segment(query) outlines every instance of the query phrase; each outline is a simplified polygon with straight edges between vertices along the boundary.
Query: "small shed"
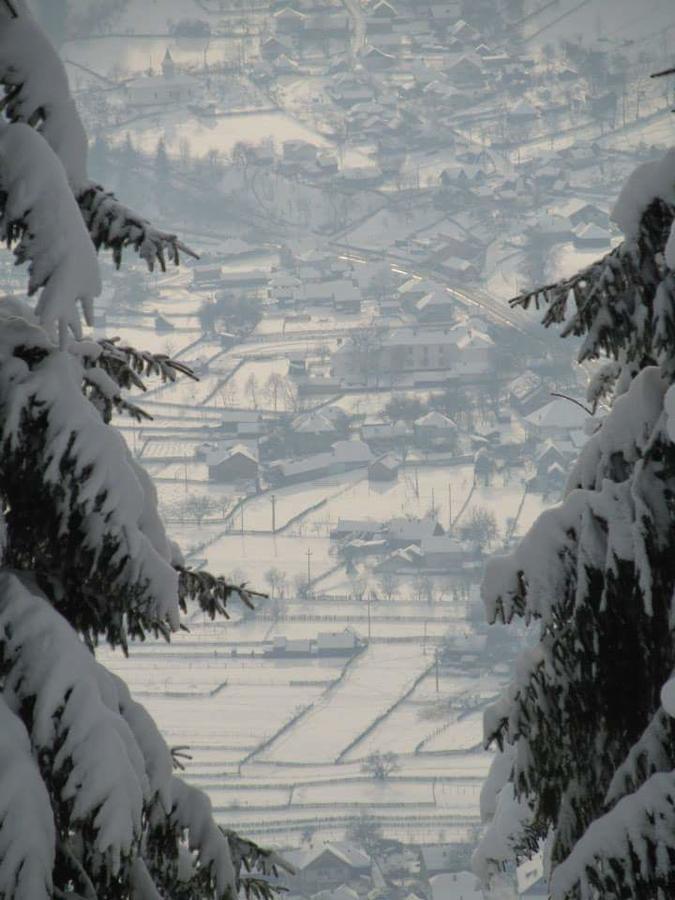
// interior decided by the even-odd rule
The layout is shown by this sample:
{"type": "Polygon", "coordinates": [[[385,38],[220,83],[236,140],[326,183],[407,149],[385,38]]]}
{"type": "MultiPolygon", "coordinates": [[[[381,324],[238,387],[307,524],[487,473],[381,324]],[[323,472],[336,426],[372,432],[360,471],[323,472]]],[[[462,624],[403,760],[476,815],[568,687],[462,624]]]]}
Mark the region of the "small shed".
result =
{"type": "Polygon", "coordinates": [[[369,481],[382,482],[388,482],[397,480],[400,466],[400,460],[392,454],[385,454],[372,462],[368,468],[368,477],[369,481]]]}
{"type": "Polygon", "coordinates": [[[341,632],[320,632],[317,636],[316,644],[317,650],[317,654],[324,657],[329,656],[352,656],[358,647],[358,640],[355,634],[346,629],[341,632]]]}
{"type": "Polygon", "coordinates": [[[419,444],[428,446],[452,443],[456,438],[458,429],[456,424],[452,419],[437,411],[432,411],[417,419],[414,423],[415,433],[419,444]]]}

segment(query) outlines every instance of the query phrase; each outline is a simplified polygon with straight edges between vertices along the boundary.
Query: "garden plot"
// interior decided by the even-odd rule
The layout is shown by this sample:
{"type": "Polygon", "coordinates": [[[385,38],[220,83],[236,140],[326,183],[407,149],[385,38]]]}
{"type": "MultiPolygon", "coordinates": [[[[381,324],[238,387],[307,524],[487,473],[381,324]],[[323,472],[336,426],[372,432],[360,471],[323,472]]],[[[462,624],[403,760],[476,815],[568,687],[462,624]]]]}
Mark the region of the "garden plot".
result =
{"type": "Polygon", "coordinates": [[[385,644],[370,646],[348,669],[341,683],[334,689],[327,692],[309,713],[304,716],[286,733],[278,738],[262,755],[262,759],[277,762],[332,762],[380,716],[386,712],[428,666],[429,660],[423,656],[420,644],[385,644]]]}
{"type": "Polygon", "coordinates": [[[102,664],[125,680],[133,694],[137,696],[144,695],[168,693],[173,696],[188,695],[195,696],[208,695],[226,680],[226,671],[222,663],[199,659],[172,659],[170,665],[158,666],[156,657],[137,655],[132,647],[130,659],[124,658],[121,654],[101,649],[98,654],[102,664]]]}
{"type": "Polygon", "coordinates": [[[247,751],[268,739],[305,706],[320,695],[322,689],[303,686],[244,684],[239,683],[226,688],[210,697],[179,698],[168,696],[147,696],[142,699],[169,745],[189,745],[195,762],[199,762],[202,749],[207,748],[217,752],[218,747],[242,746],[241,760],[247,751]]]}
{"type": "Polygon", "coordinates": [[[311,550],[310,566],[313,577],[335,565],[331,552],[330,540],[324,538],[308,537],[302,540],[284,535],[243,535],[234,533],[222,537],[209,546],[205,548],[202,555],[206,557],[208,570],[220,572],[231,572],[236,569],[254,587],[264,591],[265,587],[263,575],[268,569],[274,567],[281,569],[291,578],[300,575],[307,575],[307,549],[311,550]]]}
{"type": "MultiPolygon", "coordinates": [[[[310,485],[291,485],[273,490],[275,500],[275,522],[277,530],[284,528],[290,520],[309,508],[327,499],[334,498],[360,481],[364,479],[364,473],[356,471],[337,477],[328,477],[314,480],[310,485]]],[[[272,492],[246,502],[245,517],[246,528],[253,530],[270,531],[272,526],[272,492]]],[[[313,521],[310,513],[293,527],[311,532],[316,530],[313,525],[307,524],[313,521]]]]}
{"type": "Polygon", "coordinates": [[[445,810],[451,810],[455,814],[462,812],[467,816],[475,815],[479,808],[480,793],[482,786],[480,782],[471,782],[459,783],[439,781],[436,785],[435,794],[437,806],[445,810]]]}
{"type": "MultiPolygon", "coordinates": [[[[344,841],[346,830],[353,820],[353,816],[333,816],[334,810],[329,810],[327,815],[321,817],[320,828],[317,830],[317,815],[307,815],[306,821],[279,820],[274,824],[252,820],[251,816],[239,811],[222,814],[220,821],[226,827],[235,828],[238,832],[263,845],[285,848],[296,848],[300,846],[308,828],[311,834],[319,834],[322,841],[344,841]]],[[[420,821],[417,817],[382,822],[379,815],[378,822],[382,827],[382,835],[386,838],[412,844],[445,842],[452,843],[469,843],[475,840],[475,828],[478,823],[475,819],[464,822],[448,822],[448,817],[430,818],[420,821]]]]}
{"type": "Polygon", "coordinates": [[[221,392],[220,388],[225,376],[221,374],[208,374],[199,377],[198,382],[186,376],[179,375],[175,383],[169,382],[152,389],[145,395],[155,401],[165,402],[194,407],[201,407],[210,398],[210,405],[215,408],[226,405],[224,399],[220,396],[221,392]]]}
{"type": "Polygon", "coordinates": [[[210,799],[215,810],[228,810],[234,808],[241,808],[249,811],[254,809],[263,813],[268,810],[276,810],[283,809],[289,805],[291,794],[291,789],[287,788],[276,789],[257,786],[253,788],[239,787],[221,787],[220,783],[212,784],[199,783],[200,788],[207,790],[210,799]]]}
{"type": "Polygon", "coordinates": [[[483,740],[483,712],[481,710],[469,714],[450,723],[424,744],[424,752],[444,751],[448,752],[472,750],[482,746],[483,740]]]}
{"type": "Polygon", "coordinates": [[[434,805],[432,783],[407,783],[401,780],[391,779],[384,781],[363,778],[358,780],[340,781],[333,784],[307,785],[296,788],[293,794],[292,803],[293,807],[324,805],[328,806],[347,805],[358,805],[371,808],[375,806],[390,806],[398,804],[434,805]]]}
{"type": "MultiPolygon", "coordinates": [[[[278,634],[295,639],[309,639],[316,636],[317,631],[341,631],[348,627],[357,633],[360,638],[368,640],[368,622],[367,615],[356,617],[332,617],[299,619],[288,619],[282,615],[270,632],[270,637],[278,634]]],[[[401,645],[412,642],[421,649],[424,641],[425,629],[424,622],[412,623],[406,621],[379,623],[371,618],[370,639],[371,644],[397,642],[401,645]]],[[[429,641],[429,665],[432,661],[431,655],[433,651],[430,641],[443,637],[449,630],[448,624],[432,621],[426,626],[426,634],[429,641]]]]}
{"type": "Polygon", "coordinates": [[[373,251],[381,251],[393,246],[397,240],[402,240],[422,229],[427,228],[446,217],[439,214],[438,210],[431,208],[417,208],[412,210],[384,209],[380,210],[353,229],[342,236],[341,241],[347,246],[351,246],[373,251]]]}
{"type": "MultiPolygon", "coordinates": [[[[155,482],[165,481],[179,482],[185,489],[185,484],[191,484],[195,482],[202,483],[209,481],[209,477],[208,464],[201,462],[196,462],[192,460],[187,460],[183,462],[168,462],[161,472],[155,475],[155,482]]],[[[188,495],[190,491],[188,488],[188,495]]]]}
{"type": "Polygon", "coordinates": [[[342,409],[350,415],[379,415],[390,398],[390,394],[379,391],[372,392],[362,392],[347,394],[336,400],[335,405],[342,409]]]}
{"type": "Polygon", "coordinates": [[[440,692],[436,692],[434,676],[430,676],[422,681],[416,689],[412,699],[421,703],[438,702],[440,697],[441,702],[446,703],[448,707],[459,708],[464,704],[476,705],[483,700],[494,697],[505,684],[509,676],[480,675],[472,676],[441,666],[439,670],[440,678],[440,692]]]}
{"type": "MultiPolygon", "coordinates": [[[[488,509],[495,517],[500,536],[505,534],[511,520],[516,516],[524,495],[524,485],[515,481],[505,485],[492,485],[488,486],[476,485],[470,500],[463,512],[458,524],[460,528],[470,519],[472,512],[480,508],[488,509]]],[[[542,502],[542,511],[545,507],[542,502]]]]}
{"type": "Polygon", "coordinates": [[[449,484],[452,490],[453,511],[456,515],[471,489],[473,482],[473,468],[470,464],[450,467],[434,468],[420,466],[416,468],[408,467],[402,469],[396,482],[378,486],[365,479],[360,480],[350,489],[330,499],[326,505],[309,516],[306,521],[311,525],[321,523],[326,531],[330,531],[340,518],[355,518],[355,511],[367,510],[368,517],[382,522],[397,516],[423,516],[428,513],[433,503],[441,523],[448,523],[449,484]]]}
{"type": "Polygon", "coordinates": [[[345,758],[363,760],[370,754],[377,751],[401,754],[413,753],[424,732],[425,726],[428,730],[428,723],[421,723],[419,719],[419,709],[414,705],[405,701],[391,713],[353,750],[345,758]]]}
{"type": "Polygon", "coordinates": [[[149,397],[147,402],[142,402],[143,407],[153,415],[154,422],[147,426],[140,426],[139,433],[147,430],[151,432],[158,422],[171,426],[176,429],[176,419],[183,428],[188,427],[194,428],[204,425],[220,424],[222,420],[222,410],[214,406],[204,407],[206,406],[194,407],[168,402],[149,397]]]}
{"type": "Polygon", "coordinates": [[[227,405],[245,409],[281,411],[293,410],[295,401],[295,391],[288,378],[288,361],[285,357],[246,361],[227,382],[220,391],[227,405]]]}
{"type": "Polygon", "coordinates": [[[427,612],[439,608],[443,610],[441,617],[446,617],[448,621],[465,621],[470,608],[480,603],[477,589],[467,584],[466,578],[459,574],[448,573],[437,575],[411,571],[393,575],[390,584],[390,575],[386,575],[386,591],[392,590],[391,601],[386,593],[382,574],[362,566],[356,575],[348,575],[344,566],[326,576],[316,587],[319,596],[352,596],[356,586],[364,596],[371,595],[373,601],[377,600],[384,616],[386,609],[397,608],[399,604],[416,604],[419,617],[425,616],[427,612]]]}
{"type": "MultiPolygon", "coordinates": [[[[354,750],[347,754],[346,759],[351,761],[364,759],[373,752],[393,752],[398,755],[413,754],[420,743],[425,737],[436,732],[447,718],[447,714],[439,709],[438,718],[425,718],[423,714],[426,709],[435,709],[438,704],[445,704],[456,689],[454,679],[441,671],[439,676],[437,693],[435,676],[431,674],[422,679],[408,699],[399,705],[365,737],[354,750]]],[[[427,647],[427,659],[432,662],[434,651],[433,647],[427,647]]]]}
{"type": "MultiPolygon", "coordinates": [[[[167,477],[169,470],[164,470],[155,479],[162,515],[166,515],[169,520],[177,519],[181,525],[190,521],[197,522],[197,513],[205,518],[223,519],[241,494],[234,491],[232,485],[209,482],[206,478],[192,480],[188,466],[188,479],[185,478],[185,464],[179,464],[169,471],[175,478],[167,477]],[[197,497],[201,507],[196,508],[197,497]]],[[[208,532],[201,536],[197,536],[193,546],[199,546],[209,539],[208,532]]],[[[230,571],[234,568],[231,563],[224,569],[220,567],[217,572],[230,571]]],[[[180,548],[188,555],[190,548],[186,545],[180,548]]],[[[222,522],[220,528],[221,533],[225,529],[226,523],[222,522]]]]}

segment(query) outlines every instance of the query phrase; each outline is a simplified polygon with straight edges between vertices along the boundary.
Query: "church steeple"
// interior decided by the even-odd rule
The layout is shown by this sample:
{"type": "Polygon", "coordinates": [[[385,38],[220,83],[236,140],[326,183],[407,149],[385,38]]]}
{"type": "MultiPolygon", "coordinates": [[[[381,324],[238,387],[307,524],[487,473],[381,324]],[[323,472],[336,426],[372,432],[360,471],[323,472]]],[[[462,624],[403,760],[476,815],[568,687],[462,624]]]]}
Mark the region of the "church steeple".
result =
{"type": "Polygon", "coordinates": [[[169,78],[175,77],[176,69],[174,61],[169,49],[167,47],[162,63],[162,70],[164,77],[169,78]]]}

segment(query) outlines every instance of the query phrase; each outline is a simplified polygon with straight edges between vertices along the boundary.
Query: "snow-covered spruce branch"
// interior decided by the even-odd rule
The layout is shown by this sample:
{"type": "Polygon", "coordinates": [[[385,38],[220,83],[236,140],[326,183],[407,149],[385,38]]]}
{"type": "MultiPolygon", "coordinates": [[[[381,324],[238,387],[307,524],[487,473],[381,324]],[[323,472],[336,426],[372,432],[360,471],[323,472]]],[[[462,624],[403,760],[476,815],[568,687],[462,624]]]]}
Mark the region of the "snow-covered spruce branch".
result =
{"type": "Polygon", "coordinates": [[[549,304],[545,324],[564,323],[563,333],[585,335],[580,357],[606,359],[588,391],[591,404],[614,391],[610,412],[599,421],[570,475],[562,504],[542,514],[513,553],[488,562],[482,589],[489,621],[521,617],[537,631],[536,642],[521,653],[512,682],[501,698],[485,712],[485,741],[498,743],[512,763],[498,801],[491,799],[488,817],[493,819],[475,859],[476,870],[489,883],[509,857],[529,856],[544,839],[550,848],[551,894],[554,899],[611,896],[649,900],[674,893],[675,812],[673,729],[672,711],[660,692],[675,668],[672,628],[675,587],[675,520],[672,501],[675,476],[675,151],[661,160],[638,168],[623,190],[612,215],[626,234],[624,244],[578,277],[520,298],[524,306],[536,299],[549,304]],[[502,814],[514,801],[529,811],[524,830],[517,814],[502,814]],[[576,308],[568,312],[570,296],[576,308]]]}
{"type": "Polygon", "coordinates": [[[70,880],[82,896],[128,897],[130,883],[144,877],[160,894],[191,898],[190,881],[197,880],[207,896],[234,900],[240,887],[247,887],[249,873],[274,874],[280,862],[276,856],[217,827],[208,798],[173,775],[171,753],[145,709],[132,699],[125,684],[98,664],[68,623],[26,578],[6,571],[0,574],[0,659],[4,690],[0,699],[0,731],[2,848],[16,844],[11,854],[4,853],[0,874],[0,895],[23,900],[39,900],[66,888],[70,880]]]}
{"type": "Polygon", "coordinates": [[[236,585],[229,582],[221,576],[216,576],[204,570],[196,570],[180,565],[175,565],[179,575],[179,596],[182,608],[186,609],[188,600],[197,603],[201,610],[208,614],[212,619],[219,615],[229,618],[227,610],[227,602],[233,596],[237,596],[248,608],[253,609],[255,599],[266,599],[268,595],[250,589],[246,584],[236,585]]]}
{"type": "Polygon", "coordinates": [[[2,837],[3,856],[7,861],[0,868],[0,896],[14,897],[18,900],[31,900],[49,896],[52,889],[52,873],[55,855],[55,825],[49,796],[32,752],[30,737],[22,720],[7,704],[4,696],[0,693],[0,833],[2,837]]]}
{"type": "Polygon", "coordinates": [[[90,182],[85,188],[77,193],[77,200],[86,225],[97,250],[103,248],[111,250],[115,264],[119,269],[124,248],[130,247],[145,261],[151,271],[157,262],[162,271],[166,270],[167,255],[175,265],[179,264],[181,252],[196,259],[198,255],[173,234],[157,228],[137,213],[125,206],[111,193],[104,188],[90,182]]]}
{"type": "Polygon", "coordinates": [[[0,124],[0,237],[13,249],[17,263],[29,262],[28,296],[41,292],[35,312],[44,328],[55,338],[58,333],[63,347],[69,331],[76,337],[82,337],[78,303],[82,306],[85,319],[91,325],[94,299],[101,291],[101,282],[95,251],[67,181],[62,165],[42,137],[26,124],[0,124]]]}
{"type": "Polygon", "coordinates": [[[81,392],[86,369],[75,355],[57,350],[41,328],[16,317],[7,317],[0,332],[0,487],[8,529],[4,563],[34,573],[70,622],[93,644],[101,633],[114,645],[126,646],[127,636],[142,637],[146,631],[164,634],[179,627],[178,576],[172,566],[173,552],[157,513],[155,492],[149,477],[133,459],[119,433],[101,420],[100,414],[81,392]]]}
{"type": "Polygon", "coordinates": [[[629,897],[635,900],[653,900],[657,897],[673,897],[675,890],[675,848],[672,843],[675,830],[675,771],[654,773],[634,792],[623,798],[608,812],[593,822],[568,856],[553,872],[550,887],[552,897],[579,900],[594,900],[598,897],[629,897]]]}
{"type": "Polygon", "coordinates": [[[510,302],[527,310],[532,303],[538,310],[542,305],[547,307],[541,322],[546,326],[562,325],[562,335],[584,336],[578,361],[605,356],[642,364],[656,361],[659,332],[666,330],[671,340],[675,333],[672,310],[668,309],[668,318],[660,323],[657,316],[667,311],[656,309],[656,289],[667,273],[663,257],[671,232],[675,210],[673,204],[658,198],[653,200],[642,218],[638,234],[633,238],[626,240],[600,260],[592,264],[576,275],[559,283],[546,285],[520,295],[510,302]],[[570,315],[569,306],[570,296],[574,304],[574,310],[570,315]]]}
{"type": "Polygon", "coordinates": [[[151,415],[122,395],[121,391],[135,389],[146,391],[143,377],[159,377],[163,383],[175,381],[178,376],[199,380],[190,367],[164,354],[156,354],[119,343],[117,338],[95,341],[70,342],[69,350],[81,359],[84,367],[83,378],[85,394],[100,412],[105,422],[110,423],[114,412],[125,413],[139,421],[153,419],[151,415]]]}
{"type": "Polygon", "coordinates": [[[102,351],[91,359],[104,369],[116,382],[120,387],[126,389],[137,388],[145,390],[141,377],[158,377],[164,382],[175,382],[177,377],[184,376],[199,381],[197,377],[189,366],[164,354],[159,354],[137,349],[131,346],[119,343],[118,337],[97,341],[102,351]]]}
{"type": "Polygon", "coordinates": [[[87,138],[77,109],[70,93],[65,67],[48,39],[31,15],[24,0],[12,0],[11,7],[0,4],[0,83],[5,90],[0,109],[11,123],[23,123],[39,132],[61,161],[72,191],[96,248],[103,247],[112,251],[115,263],[119,266],[124,248],[131,247],[145,260],[151,270],[157,262],[164,270],[167,256],[177,264],[180,252],[196,257],[194,253],[173,234],[156,228],[143,217],[123,204],[101,186],[90,181],[87,174],[87,138]]]}

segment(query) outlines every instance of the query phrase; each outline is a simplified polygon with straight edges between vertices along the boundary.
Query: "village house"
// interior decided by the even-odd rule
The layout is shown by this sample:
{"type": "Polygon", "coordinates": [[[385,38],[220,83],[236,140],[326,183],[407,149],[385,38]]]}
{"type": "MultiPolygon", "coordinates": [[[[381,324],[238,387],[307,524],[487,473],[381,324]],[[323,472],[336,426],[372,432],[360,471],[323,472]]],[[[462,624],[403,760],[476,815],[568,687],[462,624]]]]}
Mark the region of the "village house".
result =
{"type": "Polygon", "coordinates": [[[485,78],[485,68],[482,60],[478,57],[471,55],[465,55],[454,61],[447,68],[447,74],[452,84],[467,87],[474,87],[482,84],[485,78]]]}
{"type": "Polygon", "coordinates": [[[206,458],[210,481],[225,482],[232,482],[249,481],[257,479],[259,466],[257,455],[251,448],[241,444],[237,444],[229,448],[209,454],[206,458]]]}
{"type": "Polygon", "coordinates": [[[423,555],[421,549],[417,544],[411,544],[407,546],[398,548],[390,553],[375,567],[377,572],[388,572],[392,573],[409,572],[412,570],[418,570],[422,567],[423,555]]]}
{"type": "Polygon", "coordinates": [[[538,374],[530,370],[527,370],[507,384],[507,398],[510,405],[518,412],[524,416],[546,404],[550,398],[549,388],[538,374]]]}
{"type": "Polygon", "coordinates": [[[332,374],[352,383],[362,382],[367,376],[371,379],[386,376],[398,377],[407,372],[438,372],[449,378],[454,374],[459,377],[486,373],[491,370],[494,343],[490,337],[467,323],[462,323],[452,326],[432,328],[428,327],[405,327],[390,330],[380,337],[374,337],[372,344],[365,349],[352,339],[346,340],[332,356],[332,374]]]}
{"type": "Polygon", "coordinates": [[[337,426],[337,423],[320,411],[315,411],[303,414],[293,420],[291,424],[291,445],[297,452],[310,453],[328,450],[339,437],[340,430],[337,426]]]}
{"type": "Polygon", "coordinates": [[[594,223],[590,223],[577,226],[573,231],[573,242],[576,247],[581,250],[590,250],[607,251],[610,246],[612,238],[611,232],[608,229],[594,223]]]}
{"type": "Polygon", "coordinates": [[[330,306],[336,311],[347,313],[356,313],[360,311],[362,297],[360,287],[352,279],[340,278],[320,281],[312,281],[304,284],[300,295],[303,306],[330,306]]]}
{"type": "Polygon", "coordinates": [[[315,639],[291,639],[284,636],[274,636],[271,647],[266,648],[265,655],[271,657],[283,658],[304,657],[351,657],[363,646],[357,635],[350,629],[345,629],[341,632],[320,632],[315,639]]]}
{"type": "Polygon", "coordinates": [[[281,308],[295,307],[298,298],[302,293],[302,283],[299,278],[287,271],[276,271],[271,274],[268,284],[268,298],[275,303],[281,308]]]}
{"type": "Polygon", "coordinates": [[[360,646],[360,642],[355,633],[348,629],[346,629],[341,632],[320,632],[317,636],[316,645],[317,655],[327,657],[352,656],[360,646]]]}
{"type": "Polygon", "coordinates": [[[422,557],[422,564],[425,569],[438,572],[460,571],[466,563],[475,562],[480,558],[480,554],[475,544],[459,541],[446,534],[423,537],[420,546],[422,557]]]}
{"type": "Polygon", "coordinates": [[[590,419],[589,413],[575,403],[563,398],[556,398],[525,416],[522,421],[524,426],[529,433],[541,439],[552,438],[568,438],[571,433],[584,430],[590,419]]]}
{"type": "Polygon", "coordinates": [[[441,288],[438,283],[427,279],[411,278],[405,282],[398,288],[397,293],[400,300],[406,309],[411,312],[415,309],[416,304],[426,296],[438,293],[441,288]]]}
{"type": "Polygon", "coordinates": [[[610,219],[608,211],[593,203],[574,198],[576,199],[571,199],[560,205],[555,209],[559,214],[567,218],[574,228],[581,225],[588,224],[595,224],[606,229],[609,225],[610,219]]]}
{"type": "Polygon", "coordinates": [[[458,430],[456,423],[452,419],[437,411],[431,411],[416,420],[413,424],[418,445],[424,448],[445,448],[453,446],[456,442],[458,430]]]}
{"type": "Polygon", "coordinates": [[[428,516],[421,519],[410,519],[403,517],[391,519],[386,525],[384,530],[389,548],[404,548],[414,544],[420,546],[425,538],[443,535],[445,533],[441,524],[434,518],[428,516]]]}
{"type": "Polygon", "coordinates": [[[272,483],[280,484],[298,483],[324,477],[331,474],[340,474],[356,468],[367,467],[372,460],[372,452],[366,444],[358,440],[346,441],[336,441],[329,451],[296,460],[279,461],[270,465],[268,472],[268,477],[272,483]]]}
{"type": "Polygon", "coordinates": [[[291,52],[290,44],[283,41],[274,36],[270,36],[261,43],[260,50],[261,58],[268,62],[272,62],[282,55],[288,56],[291,52]]]}
{"type": "Polygon", "coordinates": [[[416,318],[420,323],[425,324],[435,322],[450,322],[454,319],[455,303],[448,293],[433,292],[427,294],[415,303],[414,308],[414,314],[416,318]]]}
{"type": "Polygon", "coordinates": [[[362,440],[371,445],[382,448],[409,443],[414,437],[414,430],[403,421],[389,422],[379,420],[373,421],[365,420],[360,430],[362,440]]]}
{"type": "Polygon", "coordinates": [[[288,162],[299,163],[311,163],[315,162],[318,151],[318,147],[310,142],[300,139],[291,139],[284,142],[282,147],[283,159],[288,162]]]}
{"type": "Polygon", "coordinates": [[[330,533],[331,540],[342,540],[354,538],[361,538],[365,540],[370,540],[381,534],[383,530],[382,523],[371,519],[355,520],[339,518],[336,527],[330,533]]]}
{"type": "Polygon", "coordinates": [[[228,437],[242,439],[254,439],[265,433],[267,427],[260,412],[249,410],[222,409],[220,413],[220,424],[213,430],[218,432],[219,437],[228,437]]]}
{"type": "Polygon", "coordinates": [[[293,851],[286,855],[298,874],[288,878],[290,890],[312,895],[321,890],[334,888],[371,874],[371,860],[367,854],[353,845],[345,842],[331,842],[309,850],[293,851]]]}
{"type": "Polygon", "coordinates": [[[398,15],[396,8],[386,0],[377,0],[368,13],[366,24],[367,34],[378,33],[391,32],[395,21],[398,15]]]}
{"type": "Polygon", "coordinates": [[[300,34],[304,30],[307,19],[306,14],[295,9],[289,6],[285,6],[272,14],[273,27],[277,33],[287,35],[295,35],[300,34]]]}
{"type": "Polygon", "coordinates": [[[391,68],[396,62],[396,57],[392,54],[386,52],[376,47],[370,46],[362,53],[361,60],[364,67],[368,70],[374,72],[384,71],[391,68]]]}

